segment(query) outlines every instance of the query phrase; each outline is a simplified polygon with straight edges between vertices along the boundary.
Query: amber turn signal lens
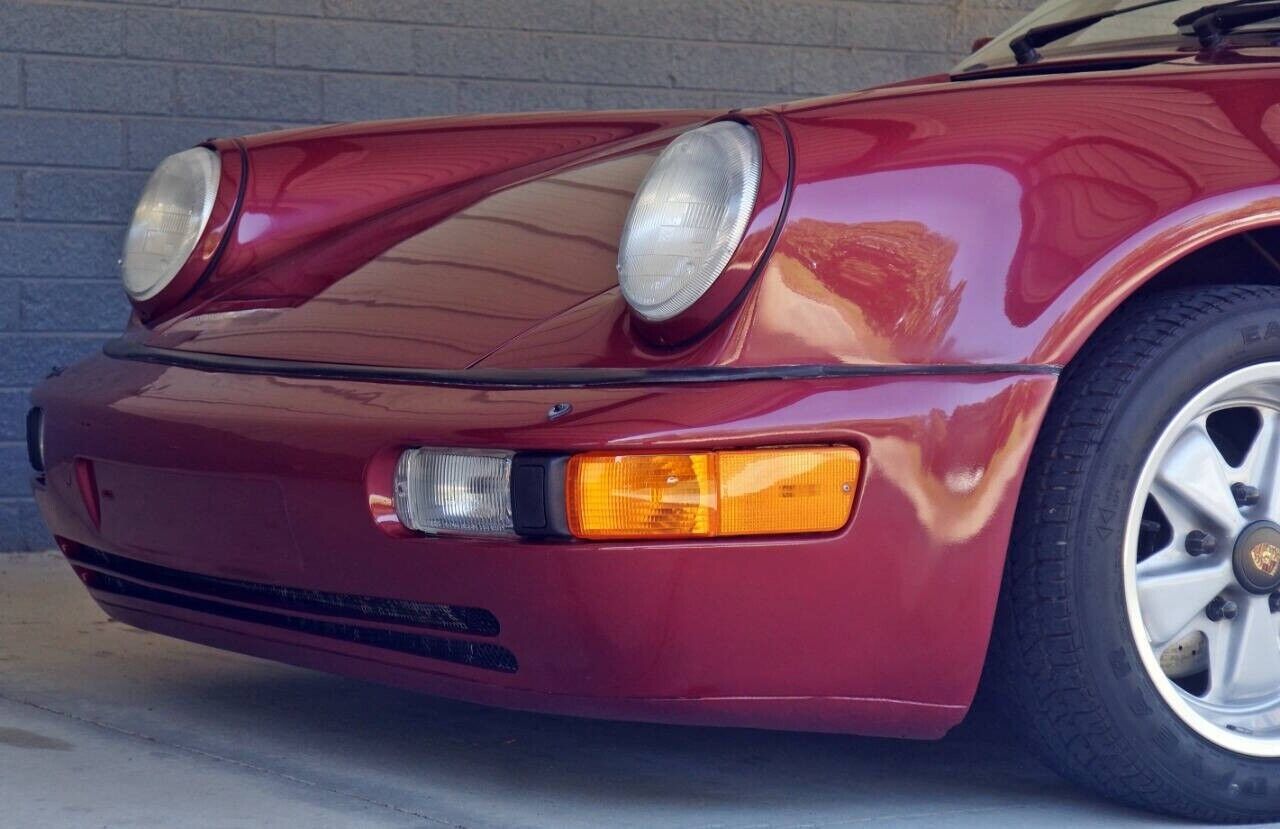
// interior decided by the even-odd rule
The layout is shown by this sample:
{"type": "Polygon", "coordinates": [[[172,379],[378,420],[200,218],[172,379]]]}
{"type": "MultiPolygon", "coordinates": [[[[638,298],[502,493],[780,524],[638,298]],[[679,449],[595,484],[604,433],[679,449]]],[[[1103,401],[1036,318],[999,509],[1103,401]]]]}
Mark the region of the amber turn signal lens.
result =
{"type": "Polygon", "coordinates": [[[598,453],[573,456],[568,465],[566,501],[570,528],[575,536],[592,540],[702,538],[707,537],[832,532],[844,526],[852,510],[861,464],[860,452],[850,447],[812,447],[675,454],[627,455],[598,453]]]}
{"type": "Polygon", "coordinates": [[[724,536],[793,533],[833,532],[844,526],[852,509],[860,467],[860,456],[857,450],[846,447],[722,452],[717,454],[720,492],[719,534],[724,536]]]}

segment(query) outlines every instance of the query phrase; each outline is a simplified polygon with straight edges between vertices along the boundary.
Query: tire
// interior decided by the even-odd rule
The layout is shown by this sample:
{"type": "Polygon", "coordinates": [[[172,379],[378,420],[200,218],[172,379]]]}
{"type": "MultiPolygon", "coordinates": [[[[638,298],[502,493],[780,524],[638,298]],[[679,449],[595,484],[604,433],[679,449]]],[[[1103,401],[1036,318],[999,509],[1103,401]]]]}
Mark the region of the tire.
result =
{"type": "MultiPolygon", "coordinates": [[[[1177,710],[1175,680],[1153,673],[1162,669],[1143,616],[1140,632],[1132,622],[1133,591],[1127,593],[1125,556],[1141,556],[1130,527],[1159,534],[1160,522],[1132,521],[1141,479],[1177,416],[1222,378],[1237,376],[1242,369],[1280,373],[1280,287],[1236,285],[1151,293],[1132,299],[1107,321],[1066,369],[1039,436],[1022,489],[998,609],[988,676],[997,700],[1043,762],[1071,780],[1124,804],[1199,821],[1238,823],[1280,819],[1280,756],[1230,745],[1233,724],[1215,731],[1207,713],[1201,721],[1177,710]]],[[[1225,679],[1212,681],[1223,695],[1229,689],[1225,679]]],[[[1199,704],[1193,687],[1187,707],[1199,704]]],[[[1250,739],[1267,732],[1246,730],[1250,739]]]]}

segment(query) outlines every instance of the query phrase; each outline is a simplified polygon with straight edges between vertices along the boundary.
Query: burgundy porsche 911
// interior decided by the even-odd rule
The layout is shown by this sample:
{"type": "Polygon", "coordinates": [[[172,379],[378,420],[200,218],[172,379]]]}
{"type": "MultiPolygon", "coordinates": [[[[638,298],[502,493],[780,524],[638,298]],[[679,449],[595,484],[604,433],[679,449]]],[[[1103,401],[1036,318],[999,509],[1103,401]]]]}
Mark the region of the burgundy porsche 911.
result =
{"type": "Polygon", "coordinates": [[[1280,816],[1280,2],[1053,0],[947,74],[831,98],[735,112],[673,111],[458,118],[337,126],[216,140],[165,159],[146,185],[125,242],[122,279],[135,311],[122,337],[38,387],[27,426],[36,494],[48,526],[93,597],[115,619],[184,639],[491,705],[608,718],[938,738],[963,719],[984,671],[1037,753],[1066,776],[1128,803],[1202,820],[1248,821],[1280,816]]]}

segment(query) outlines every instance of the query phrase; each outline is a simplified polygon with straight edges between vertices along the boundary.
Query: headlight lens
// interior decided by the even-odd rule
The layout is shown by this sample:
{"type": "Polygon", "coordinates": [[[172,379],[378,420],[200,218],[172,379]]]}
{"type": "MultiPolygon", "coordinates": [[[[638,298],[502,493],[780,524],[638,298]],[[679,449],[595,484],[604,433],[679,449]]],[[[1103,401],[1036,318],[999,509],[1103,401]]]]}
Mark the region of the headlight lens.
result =
{"type": "Polygon", "coordinates": [[[125,289],[134,300],[147,300],[159,294],[177,274],[193,252],[210,218],[214,205],[220,174],[220,159],[214,151],[202,147],[188,150],[166,158],[155,170],[144,188],[125,239],[122,261],[122,276],[125,289]]]}
{"type": "Polygon", "coordinates": [[[759,142],[752,128],[736,122],[720,122],[687,132],[668,145],[646,176],[633,201],[620,243],[618,267],[621,290],[631,307],[644,319],[656,322],[671,319],[690,307],[712,286],[731,259],[744,234],[755,204],[761,176],[761,154],[759,142]]]}

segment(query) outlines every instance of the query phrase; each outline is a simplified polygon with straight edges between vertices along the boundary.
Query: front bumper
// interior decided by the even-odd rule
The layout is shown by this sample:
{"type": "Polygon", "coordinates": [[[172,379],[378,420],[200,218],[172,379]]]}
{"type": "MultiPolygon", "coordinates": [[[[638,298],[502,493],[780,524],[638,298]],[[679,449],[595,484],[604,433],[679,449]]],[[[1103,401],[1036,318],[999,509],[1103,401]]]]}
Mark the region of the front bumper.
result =
{"type": "Polygon", "coordinates": [[[593,716],[926,737],[941,735],[964,716],[980,675],[1020,480],[1055,378],[1031,374],[813,379],[620,388],[494,390],[216,373],[96,357],[44,383],[34,396],[45,412],[45,472],[34,485],[40,509],[97,601],[114,617],[140,627],[229,649],[493,705],[593,716]],[[642,543],[395,537],[374,526],[366,483],[370,461],[400,446],[425,445],[551,451],[723,448],[803,443],[852,444],[864,453],[863,483],[853,518],[842,532],[823,536],[642,543]],[[370,598],[403,607],[467,608],[491,615],[498,629],[430,628],[378,613],[370,598]],[[493,653],[493,647],[512,655],[505,667],[440,654],[493,653]],[[386,646],[412,636],[446,642],[445,650],[386,646]],[[573,413],[551,422],[549,407],[566,401],[573,413]]]}

